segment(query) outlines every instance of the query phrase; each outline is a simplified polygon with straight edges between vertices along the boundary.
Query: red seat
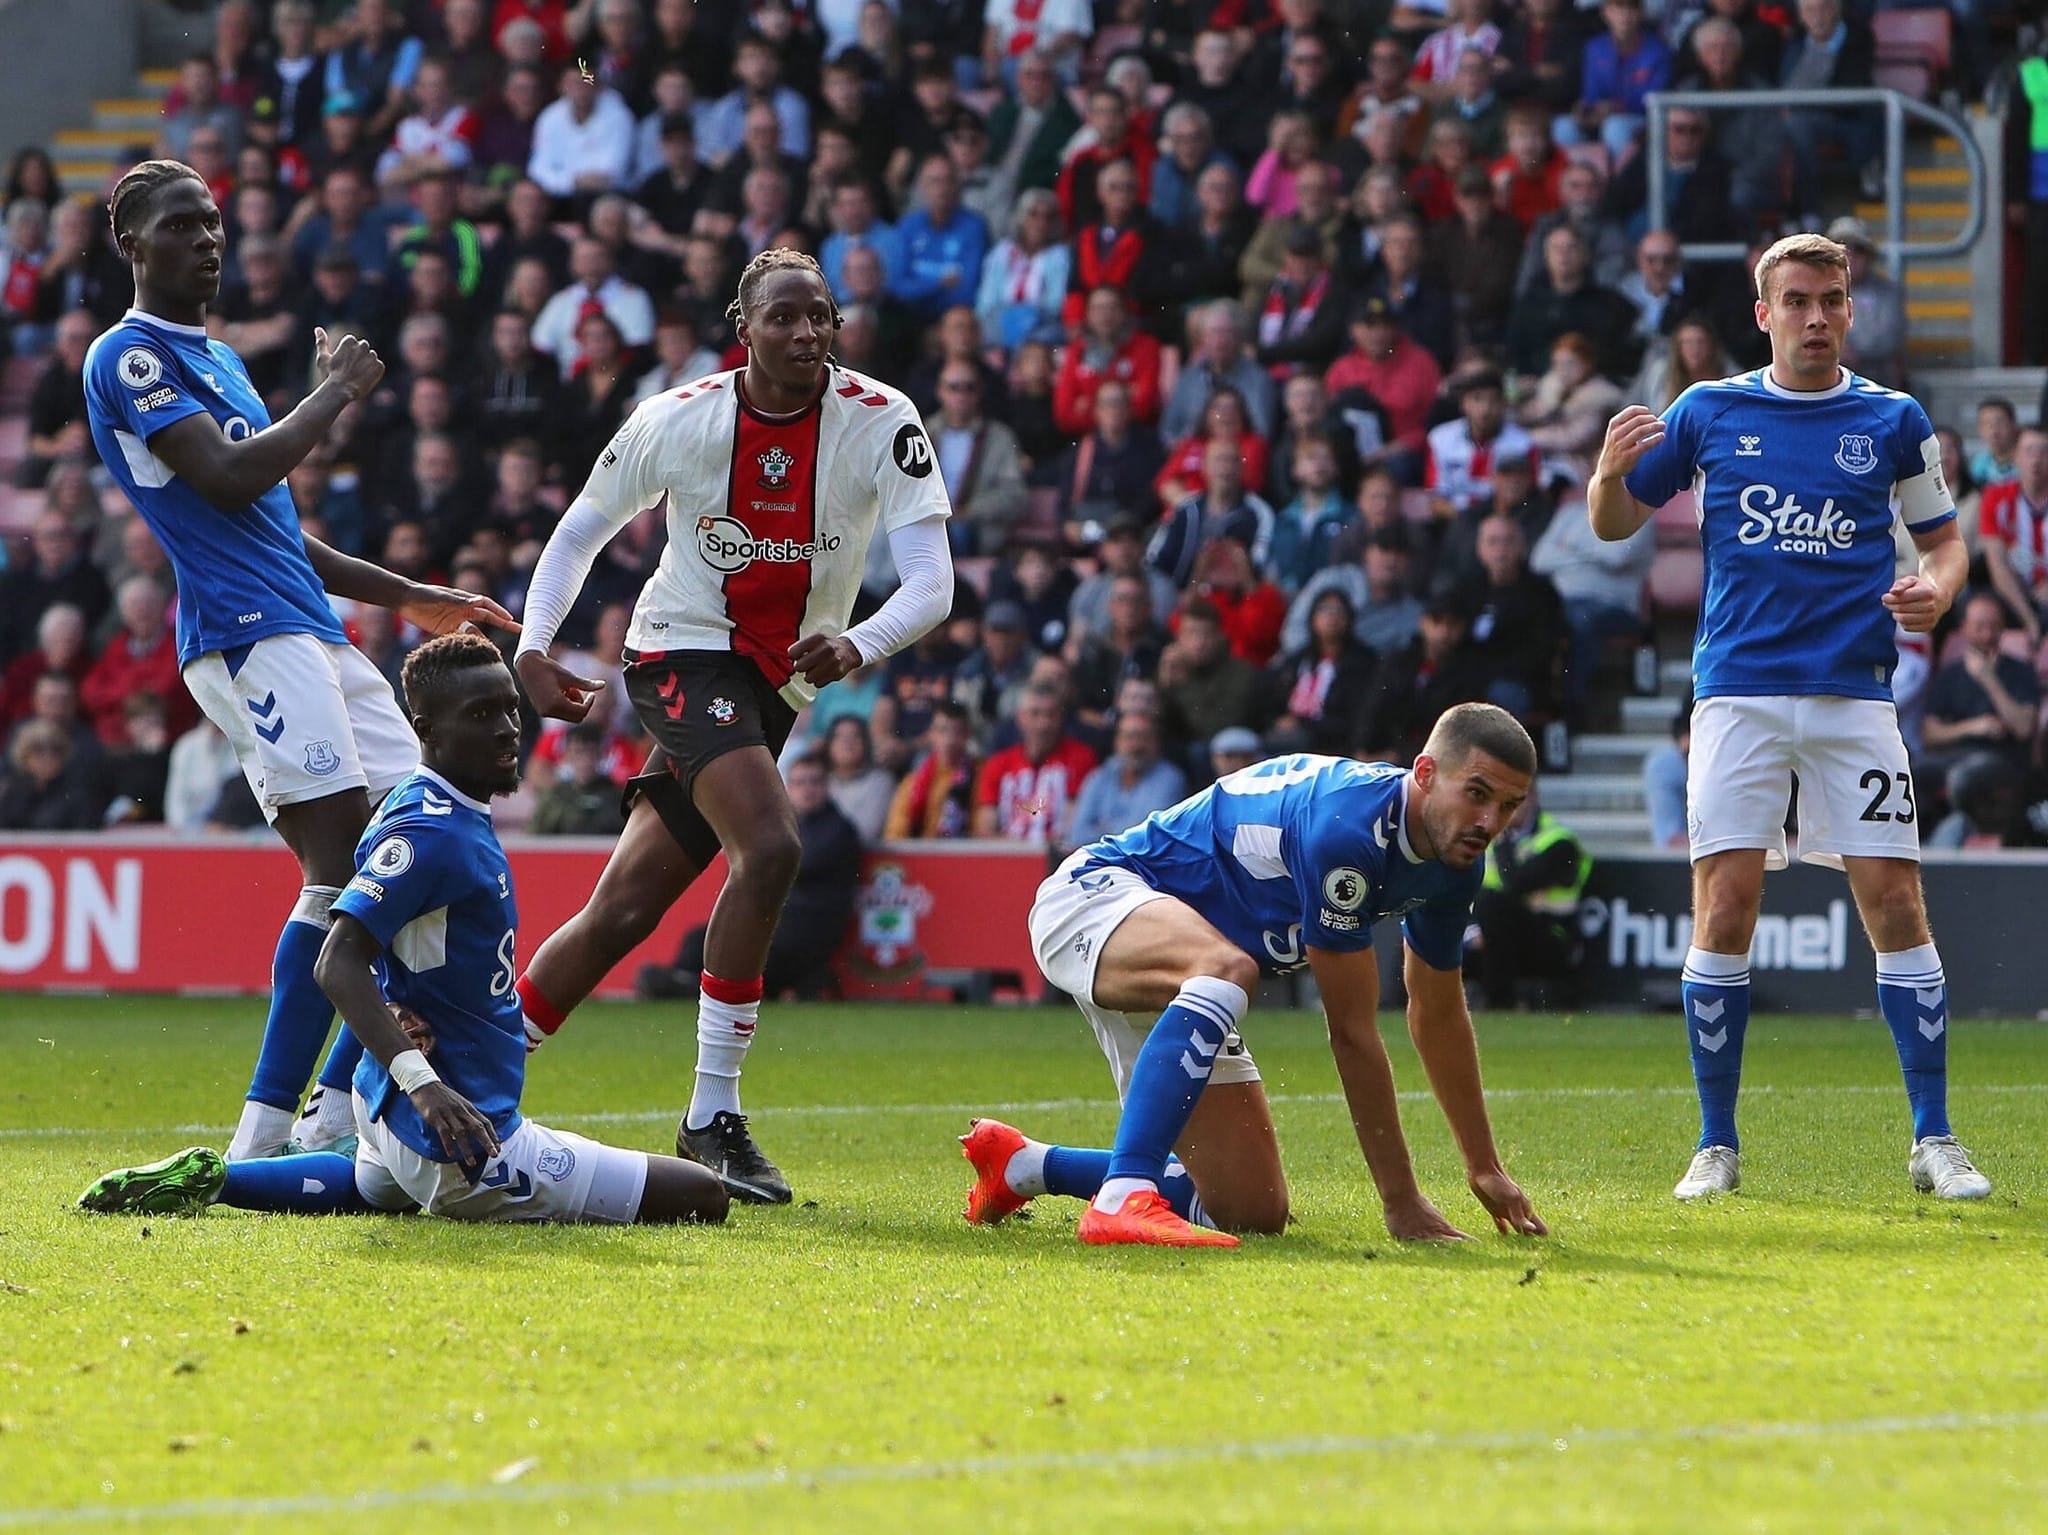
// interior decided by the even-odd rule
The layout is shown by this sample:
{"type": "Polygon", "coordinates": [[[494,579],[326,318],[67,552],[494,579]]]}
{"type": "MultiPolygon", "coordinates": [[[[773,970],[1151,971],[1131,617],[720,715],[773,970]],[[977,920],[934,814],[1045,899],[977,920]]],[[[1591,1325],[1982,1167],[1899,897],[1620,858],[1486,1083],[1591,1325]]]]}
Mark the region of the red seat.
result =
{"type": "Polygon", "coordinates": [[[1694,494],[1685,491],[1657,509],[1653,517],[1656,544],[1660,548],[1698,548],[1699,526],[1694,494]]]}
{"type": "Polygon", "coordinates": [[[1903,60],[1880,60],[1873,65],[1872,82],[1875,87],[1897,91],[1915,100],[1930,100],[1934,92],[1936,75],[1925,63],[1903,60]]]}
{"type": "Polygon", "coordinates": [[[1880,10],[1872,18],[1876,57],[1880,63],[1918,63],[1937,76],[1946,72],[1950,65],[1953,43],[1953,17],[1946,7],[1924,7],[1911,9],[1880,10]]]}
{"type": "Polygon", "coordinates": [[[1648,585],[1650,600],[1659,613],[1698,613],[1703,581],[1703,558],[1698,548],[1668,548],[1659,550],[1652,564],[1648,585]]]}

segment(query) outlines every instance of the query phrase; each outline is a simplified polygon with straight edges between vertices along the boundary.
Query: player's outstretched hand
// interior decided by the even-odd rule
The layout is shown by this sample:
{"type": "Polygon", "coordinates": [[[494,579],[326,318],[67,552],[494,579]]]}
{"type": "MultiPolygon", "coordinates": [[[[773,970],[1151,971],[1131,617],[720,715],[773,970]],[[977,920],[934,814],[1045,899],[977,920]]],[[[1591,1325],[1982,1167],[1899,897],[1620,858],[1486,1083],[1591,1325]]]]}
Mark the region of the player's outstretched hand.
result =
{"type": "Polygon", "coordinates": [[[401,616],[416,627],[433,635],[454,633],[468,626],[490,626],[514,633],[520,632],[521,626],[509,611],[490,597],[450,587],[421,584],[414,587],[408,599],[399,609],[401,616]]]}
{"type": "Polygon", "coordinates": [[[815,686],[821,687],[841,679],[864,664],[856,646],[843,636],[833,637],[814,634],[800,639],[788,652],[793,669],[815,686]]]}
{"type": "Polygon", "coordinates": [[[1387,1202],[1384,1209],[1385,1222],[1390,1235],[1404,1241],[1460,1241],[1471,1240],[1468,1234],[1451,1224],[1424,1195],[1417,1193],[1407,1199],[1387,1202]]]}
{"type": "Polygon", "coordinates": [[[1898,577],[1882,598],[1883,604],[1905,630],[1914,633],[1928,633],[1934,629],[1947,607],[1940,587],[1925,575],[1911,574],[1898,577]]]}
{"type": "Polygon", "coordinates": [[[1598,472],[1610,478],[1620,478],[1633,470],[1644,455],[1664,439],[1666,426],[1659,417],[1642,405],[1630,405],[1615,415],[1610,421],[1600,454],[1598,472]]]}
{"type": "Polygon", "coordinates": [[[332,343],[324,328],[316,327],[315,375],[317,381],[333,382],[344,391],[352,402],[366,398],[383,376],[384,364],[369,343],[354,335],[345,335],[332,343]]]}
{"type": "Polygon", "coordinates": [[[436,1081],[424,1084],[408,1096],[422,1121],[435,1136],[451,1160],[471,1166],[479,1165],[498,1153],[499,1141],[491,1124],[464,1096],[443,1082],[436,1081]]]}
{"type": "Polygon", "coordinates": [[[1547,1225],[1536,1215],[1526,1195],[1505,1172],[1497,1169],[1473,1176],[1469,1181],[1472,1192],[1493,1218],[1498,1229],[1504,1233],[1539,1236],[1548,1235],[1547,1225]]]}
{"type": "Polygon", "coordinates": [[[527,651],[515,657],[515,670],[535,710],[544,717],[579,724],[589,715],[607,684],[603,680],[583,678],[539,651],[527,651]]]}

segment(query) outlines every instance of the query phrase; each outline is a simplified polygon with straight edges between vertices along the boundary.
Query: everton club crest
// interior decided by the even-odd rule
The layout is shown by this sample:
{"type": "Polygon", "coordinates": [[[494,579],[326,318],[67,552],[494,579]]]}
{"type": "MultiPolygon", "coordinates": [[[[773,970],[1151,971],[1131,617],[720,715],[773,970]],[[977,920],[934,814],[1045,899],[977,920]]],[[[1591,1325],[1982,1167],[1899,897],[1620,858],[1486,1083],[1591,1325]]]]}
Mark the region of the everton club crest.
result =
{"type": "Polygon", "coordinates": [[[1835,459],[1839,467],[1852,474],[1859,475],[1866,474],[1878,466],[1879,459],[1871,435],[1845,434],[1840,437],[1840,444],[1835,459]]]}

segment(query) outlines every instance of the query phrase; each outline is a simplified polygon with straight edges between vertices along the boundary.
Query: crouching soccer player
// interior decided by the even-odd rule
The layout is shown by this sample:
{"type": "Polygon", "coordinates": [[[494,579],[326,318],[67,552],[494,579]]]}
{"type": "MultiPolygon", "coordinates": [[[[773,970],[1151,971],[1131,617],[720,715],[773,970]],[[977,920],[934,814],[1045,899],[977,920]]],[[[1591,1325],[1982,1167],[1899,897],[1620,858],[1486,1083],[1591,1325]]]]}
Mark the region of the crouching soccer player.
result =
{"type": "Polygon", "coordinates": [[[1537,756],[1528,735],[1508,713],[1487,704],[1463,704],[1441,717],[1413,769],[1312,755],[1283,756],[1223,777],[1210,789],[1075,853],[1041,886],[1029,918],[1033,947],[1048,981],[1073,995],[1106,1052],[1124,1105],[1113,1151],[1047,1146],[996,1120],[978,1119],[961,1143],[979,1175],[965,1213],[971,1223],[993,1223],[1047,1192],[1090,1199],[1077,1231],[1083,1243],[1235,1247],[1230,1231],[1280,1232],[1289,1203],[1272,1120],[1257,1069],[1237,1033],[1259,974],[1313,969],[1353,1122],[1394,1237],[1449,1241],[1464,1237],[1420,1191],[1402,1134],[1392,1073],[1374,1018],[1380,983],[1371,930],[1381,917],[1401,916],[1411,1035],[1465,1161],[1469,1186],[1501,1230],[1546,1234],[1525,1195],[1502,1169],[1492,1137],[1459,966],[1486,850],[1528,794],[1537,756]]]}
{"type": "Polygon", "coordinates": [[[519,1110],[526,1055],[524,1027],[514,989],[516,913],[509,866],[491,825],[489,799],[517,788],[519,731],[517,686],[495,647],[475,634],[456,634],[430,641],[406,659],[402,685],[421,746],[422,766],[393,790],[360,840],[355,877],[333,904],[334,922],[315,967],[319,983],[366,1048],[353,1083],[359,1145],[354,1160],[325,1151],[233,1163],[200,1146],[148,1166],[109,1173],[89,1187],[78,1202],[87,1210],[171,1213],[217,1203],[248,1209],[310,1213],[411,1209],[469,1220],[631,1222],[723,1221],[729,1198],[713,1173],[696,1163],[612,1147],[524,1119],[519,1110]],[[432,1063],[394,1019],[386,1002],[424,1018],[433,1040],[432,1063]]]}

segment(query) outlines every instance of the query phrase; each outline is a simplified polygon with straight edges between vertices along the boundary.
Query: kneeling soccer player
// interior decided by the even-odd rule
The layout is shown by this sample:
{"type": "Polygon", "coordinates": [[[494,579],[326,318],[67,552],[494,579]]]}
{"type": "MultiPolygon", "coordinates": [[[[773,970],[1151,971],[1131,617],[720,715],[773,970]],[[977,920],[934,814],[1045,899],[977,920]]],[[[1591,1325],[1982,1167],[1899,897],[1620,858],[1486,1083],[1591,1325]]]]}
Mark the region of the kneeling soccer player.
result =
{"type": "Polygon", "coordinates": [[[516,992],[516,912],[508,862],[492,828],[489,799],[517,788],[519,727],[517,686],[495,647],[476,634],[456,634],[430,641],[406,659],[402,686],[421,746],[422,766],[393,790],[358,843],[355,877],[333,904],[334,924],[315,967],[319,983],[367,1049],[353,1081],[359,1145],[354,1159],[322,1152],[230,1163],[208,1148],[194,1147],[151,1165],[106,1174],[78,1202],[87,1210],[171,1213],[217,1203],[248,1209],[310,1213],[411,1209],[468,1220],[651,1223],[724,1220],[729,1197],[709,1169],[680,1159],[612,1147],[527,1120],[518,1112],[527,1050],[516,992]],[[388,1011],[387,1001],[426,1020],[438,1071],[388,1011]]]}
{"type": "Polygon", "coordinates": [[[1287,1223],[1288,1197],[1273,1125],[1258,1071],[1237,1033],[1259,975],[1313,969],[1352,1119],[1394,1237],[1449,1241],[1464,1237],[1419,1190],[1401,1131],[1392,1071],[1374,1020],[1380,981],[1371,930],[1380,917],[1402,917],[1411,1035],[1466,1163],[1469,1186],[1502,1231],[1547,1233],[1525,1195],[1500,1167],[1483,1098],[1477,1047],[1461,984],[1461,949],[1487,848],[1528,794],[1537,759],[1530,737],[1510,715],[1488,704],[1461,704],[1440,718],[1413,769],[1312,755],[1283,756],[1223,777],[1211,788],[1127,831],[1078,850],[1040,888],[1028,921],[1044,975],[1075,998],[1107,1054],[1124,1106],[1113,1151],[1046,1146],[995,1120],[977,1120],[962,1143],[979,1176],[965,1211],[969,1222],[994,1223],[1046,1192],[1090,1199],[1077,1233],[1084,1243],[1235,1247],[1231,1230],[1277,1233],[1287,1223]]]}

